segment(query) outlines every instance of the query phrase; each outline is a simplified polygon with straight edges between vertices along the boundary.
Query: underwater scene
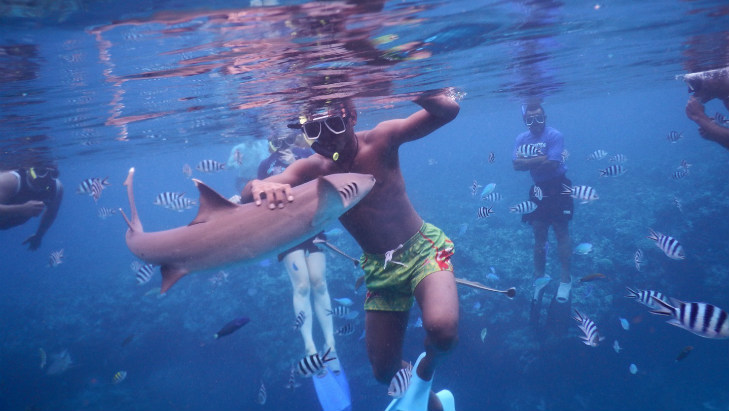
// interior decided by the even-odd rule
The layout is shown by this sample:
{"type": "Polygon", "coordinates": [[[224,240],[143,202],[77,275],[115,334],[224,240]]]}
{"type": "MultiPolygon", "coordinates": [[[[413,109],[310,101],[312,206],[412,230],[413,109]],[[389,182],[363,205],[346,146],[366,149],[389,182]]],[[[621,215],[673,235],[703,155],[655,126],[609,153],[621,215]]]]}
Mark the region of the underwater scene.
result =
{"type": "Polygon", "coordinates": [[[543,0],[470,1],[136,0],[1,0],[0,13],[0,411],[308,410],[725,411],[729,409],[729,22],[729,5],[721,0],[575,1],[543,0]],[[376,289],[379,280],[412,274],[405,298],[386,300],[376,289]],[[258,190],[255,181],[294,181],[290,192],[258,190]],[[440,341],[441,319],[457,320],[457,332],[440,341]],[[426,242],[436,251],[421,258],[412,244],[426,242]],[[380,371],[381,354],[403,359],[380,371]]]}

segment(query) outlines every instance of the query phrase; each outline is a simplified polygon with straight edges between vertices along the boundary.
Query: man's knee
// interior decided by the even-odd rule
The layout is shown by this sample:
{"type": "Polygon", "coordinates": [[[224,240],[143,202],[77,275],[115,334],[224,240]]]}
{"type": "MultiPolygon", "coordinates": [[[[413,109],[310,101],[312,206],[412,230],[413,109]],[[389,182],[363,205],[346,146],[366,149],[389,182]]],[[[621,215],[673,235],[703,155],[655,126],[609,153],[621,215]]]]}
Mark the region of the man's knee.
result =
{"type": "Polygon", "coordinates": [[[400,364],[396,364],[382,365],[372,364],[372,370],[374,378],[380,383],[385,385],[389,384],[394,376],[400,368],[400,364]]]}
{"type": "Polygon", "coordinates": [[[438,322],[427,330],[427,335],[428,343],[433,348],[440,352],[447,352],[452,350],[458,342],[458,322],[457,318],[449,318],[447,319],[443,319],[438,322]]]}

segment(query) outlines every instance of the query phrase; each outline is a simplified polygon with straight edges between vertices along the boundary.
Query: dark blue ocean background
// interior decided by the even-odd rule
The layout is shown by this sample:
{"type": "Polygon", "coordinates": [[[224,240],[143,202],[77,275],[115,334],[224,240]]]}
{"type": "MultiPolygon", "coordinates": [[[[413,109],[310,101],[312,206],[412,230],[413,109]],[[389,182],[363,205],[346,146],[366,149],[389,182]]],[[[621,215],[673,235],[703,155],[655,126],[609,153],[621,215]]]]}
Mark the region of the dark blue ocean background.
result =
{"type": "MultiPolygon", "coordinates": [[[[458,410],[607,410],[715,411],[729,408],[729,341],[702,338],[671,325],[626,296],[626,287],[657,290],[684,301],[704,301],[729,310],[729,152],[702,138],[685,113],[686,85],[673,77],[695,67],[703,69],[722,67],[708,50],[727,50],[727,8],[723,2],[605,2],[603,18],[596,6],[551,4],[561,16],[544,30],[519,24],[519,11],[537,3],[461,2],[385,3],[377,18],[401,17],[407,22],[372,30],[369,39],[397,31],[400,45],[418,38],[433,57],[408,61],[389,69],[393,96],[358,94],[359,130],[415,111],[411,93],[453,85],[462,94],[459,118],[427,137],[400,147],[401,165],[410,198],[423,219],[441,227],[456,243],[455,275],[497,288],[517,287],[516,299],[459,286],[461,320],[459,345],[436,372],[433,388],[453,391],[458,410]],[[519,108],[526,93],[519,86],[520,43],[538,39],[536,68],[546,85],[539,89],[550,124],[564,133],[569,177],[575,185],[592,185],[601,198],[590,204],[576,204],[571,227],[572,244],[593,243],[592,254],[572,256],[572,306],[596,321],[605,342],[595,349],[581,343],[576,323],[562,313],[566,328],[528,325],[532,272],[532,232],[508,207],[527,199],[530,175],[512,170],[513,139],[524,129],[519,108]],[[493,183],[504,197],[487,219],[476,219],[477,208],[485,204],[469,192],[472,182],[493,183]],[[671,260],[647,238],[650,228],[676,237],[686,249],[686,260],[671,260]],[[598,171],[610,163],[586,159],[596,149],[627,156],[626,175],[601,178],[598,171]],[[683,159],[692,165],[688,176],[678,181],[670,178],[683,159]],[[640,247],[648,260],[641,273],[634,268],[633,255],[640,247]],[[591,273],[604,273],[608,278],[582,284],[575,281],[591,273]],[[674,129],[684,136],[673,144],[665,137],[674,129]],[[695,347],[686,359],[675,361],[685,346],[695,347]],[[618,354],[611,347],[616,339],[624,349],[618,354]],[[621,328],[620,317],[629,320],[629,330],[621,328]],[[487,278],[492,266],[499,279],[487,278]],[[674,204],[674,197],[681,199],[682,212],[674,204]]],[[[190,223],[197,208],[178,213],[151,204],[161,191],[183,191],[196,200],[195,186],[180,170],[207,158],[226,162],[236,144],[247,143],[243,168],[194,175],[226,197],[235,194],[265,151],[259,144],[287,116],[296,115],[293,101],[286,102],[287,87],[271,91],[271,106],[237,104],[265,97],[255,76],[212,68],[204,74],[178,74],[139,81],[133,74],[164,70],[178,59],[212,56],[219,50],[201,16],[182,23],[149,22],[109,29],[101,41],[92,29],[118,20],[140,18],[165,10],[200,10],[194,5],[170,1],[125,5],[97,2],[22,18],[5,15],[0,20],[1,65],[6,74],[0,84],[2,169],[33,152],[57,162],[66,191],[60,214],[34,253],[20,243],[35,230],[38,220],[0,233],[0,410],[320,410],[311,380],[300,378],[297,390],[286,390],[291,365],[304,354],[300,335],[292,330],[291,286],[283,267],[273,259],[221,268],[229,273],[227,283],[212,283],[220,269],[190,274],[160,297],[160,274],[140,287],[130,266],[135,259],[125,245],[126,224],[119,214],[100,220],[98,207],[130,209],[123,182],[130,167],[136,167],[135,190],[144,231],[163,230],[190,223]],[[40,366],[40,348],[52,357],[67,349],[74,362],[63,374],[49,375],[40,366]],[[97,201],[74,192],[82,179],[108,176],[111,184],[97,201]],[[212,337],[224,323],[242,315],[252,321],[230,336],[216,340],[212,337]],[[63,248],[66,259],[57,267],[48,267],[48,254],[63,248]],[[109,119],[155,113],[153,118],[117,123],[109,119]],[[255,402],[261,380],[269,395],[265,406],[255,402]],[[33,53],[7,54],[24,43],[34,45],[33,53]],[[128,377],[121,383],[112,385],[112,376],[123,369],[128,377]],[[232,96],[248,93],[247,84],[259,94],[242,98],[232,96]],[[111,61],[99,57],[113,49],[111,61]],[[27,70],[32,76],[10,75],[27,70]]],[[[363,340],[363,314],[359,314],[354,335],[337,338],[337,350],[349,380],[354,411],[380,411],[388,405],[387,389],[372,378],[363,340]]],[[[360,312],[365,293],[353,289],[359,273],[346,258],[327,252],[330,296],[351,298],[360,312]]],[[[405,360],[414,361],[423,349],[423,328],[410,327],[404,349],[405,360]]],[[[347,232],[329,237],[331,242],[353,256],[361,252],[347,232]]],[[[550,233],[547,273],[557,279],[556,241],[550,233]]],[[[213,2],[208,9],[247,9],[247,5],[213,2]]],[[[546,289],[543,320],[557,285],[554,280],[546,289]]],[[[729,112],[715,100],[707,104],[707,115],[729,112]]],[[[314,327],[316,342],[322,344],[320,329],[314,327]]],[[[410,322],[415,323],[420,313],[414,307],[410,322]]]]}

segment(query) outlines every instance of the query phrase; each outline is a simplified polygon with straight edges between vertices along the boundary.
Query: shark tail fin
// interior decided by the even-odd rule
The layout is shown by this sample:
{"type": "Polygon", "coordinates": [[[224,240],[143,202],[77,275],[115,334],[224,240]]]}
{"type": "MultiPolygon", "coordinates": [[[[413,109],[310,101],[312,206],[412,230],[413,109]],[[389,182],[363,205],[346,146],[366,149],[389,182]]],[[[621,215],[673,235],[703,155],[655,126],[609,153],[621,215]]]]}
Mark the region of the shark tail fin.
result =
{"type": "Polygon", "coordinates": [[[129,171],[128,175],[124,183],[127,188],[127,192],[131,210],[131,221],[126,215],[120,208],[121,213],[127,224],[130,230],[136,232],[143,232],[143,228],[138,216],[134,198],[133,183],[133,178],[135,170],[133,166],[129,171]]]}

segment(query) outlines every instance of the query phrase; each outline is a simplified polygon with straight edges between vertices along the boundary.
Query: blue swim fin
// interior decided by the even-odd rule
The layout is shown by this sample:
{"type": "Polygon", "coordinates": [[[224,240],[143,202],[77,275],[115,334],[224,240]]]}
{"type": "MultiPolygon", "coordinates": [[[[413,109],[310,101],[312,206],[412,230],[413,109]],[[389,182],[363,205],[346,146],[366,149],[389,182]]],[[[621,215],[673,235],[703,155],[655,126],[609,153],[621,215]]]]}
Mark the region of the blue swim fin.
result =
{"type": "Polygon", "coordinates": [[[455,402],[453,394],[449,390],[445,390],[439,391],[436,395],[439,399],[442,405],[444,411],[455,411],[455,402]]]}
{"type": "Polygon", "coordinates": [[[417,369],[420,362],[425,356],[425,353],[422,353],[414,364],[409,386],[402,397],[393,400],[386,409],[386,411],[427,411],[428,402],[433,379],[429,381],[425,381],[420,378],[417,373],[417,369]]]}
{"type": "Polygon", "coordinates": [[[325,375],[320,377],[316,375],[312,376],[319,401],[323,411],[347,411],[351,410],[351,401],[350,397],[349,386],[342,369],[337,377],[332,370],[328,369],[325,375]]]}

